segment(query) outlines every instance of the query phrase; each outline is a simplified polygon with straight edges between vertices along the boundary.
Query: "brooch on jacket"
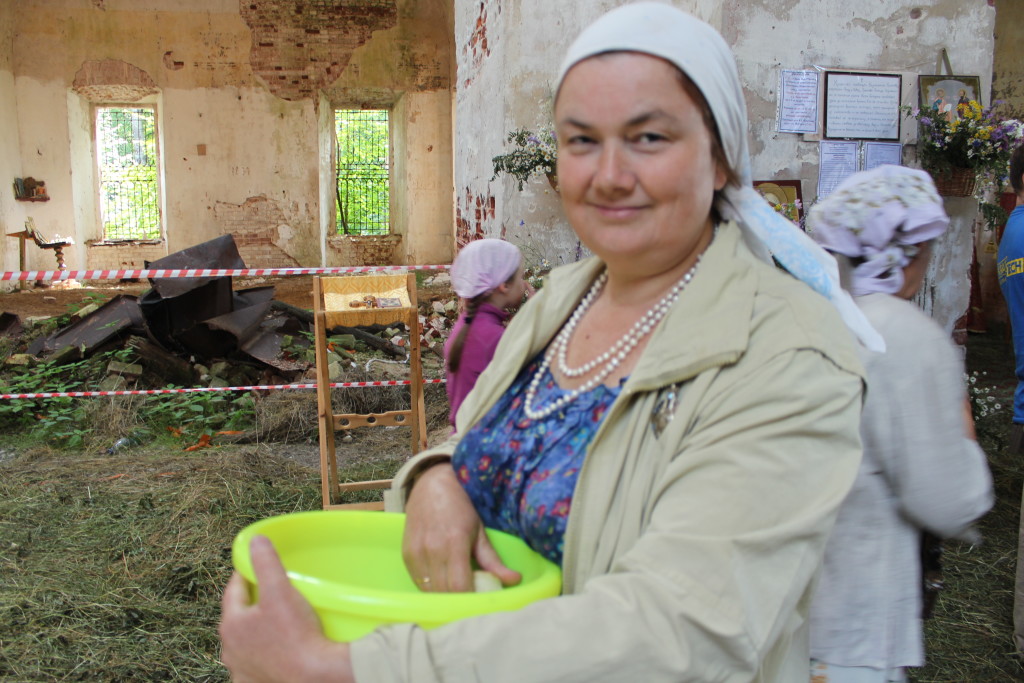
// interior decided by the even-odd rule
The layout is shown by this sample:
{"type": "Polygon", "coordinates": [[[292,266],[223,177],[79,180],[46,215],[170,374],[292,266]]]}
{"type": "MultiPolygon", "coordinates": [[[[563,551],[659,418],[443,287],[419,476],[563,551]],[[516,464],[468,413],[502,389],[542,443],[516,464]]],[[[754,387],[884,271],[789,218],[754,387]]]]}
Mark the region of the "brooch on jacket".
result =
{"type": "Polygon", "coordinates": [[[665,430],[675,415],[677,403],[679,383],[670,386],[665,393],[656,403],[650,418],[652,430],[656,438],[665,430]]]}

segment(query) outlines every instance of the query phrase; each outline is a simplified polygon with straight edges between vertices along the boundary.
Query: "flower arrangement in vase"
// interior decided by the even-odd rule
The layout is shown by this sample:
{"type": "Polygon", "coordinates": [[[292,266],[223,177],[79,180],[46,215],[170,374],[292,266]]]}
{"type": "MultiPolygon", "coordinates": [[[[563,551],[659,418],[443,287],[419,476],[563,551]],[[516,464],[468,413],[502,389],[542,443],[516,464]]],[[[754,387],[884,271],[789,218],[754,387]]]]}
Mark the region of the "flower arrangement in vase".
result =
{"type": "Polygon", "coordinates": [[[525,129],[518,129],[508,134],[507,142],[514,143],[515,147],[511,152],[493,157],[494,174],[490,180],[493,180],[503,173],[513,176],[518,184],[518,189],[522,190],[525,182],[535,174],[544,174],[557,192],[556,162],[557,158],[557,140],[554,131],[549,128],[541,128],[535,133],[525,129]]]}
{"type": "Polygon", "coordinates": [[[922,168],[932,175],[941,194],[949,196],[973,196],[978,179],[997,180],[1005,175],[1010,154],[1024,136],[1024,126],[1016,119],[1003,119],[991,108],[983,108],[979,102],[971,100],[957,105],[955,110],[945,111],[930,107],[918,110],[904,109],[919,122],[918,153],[922,168]]]}

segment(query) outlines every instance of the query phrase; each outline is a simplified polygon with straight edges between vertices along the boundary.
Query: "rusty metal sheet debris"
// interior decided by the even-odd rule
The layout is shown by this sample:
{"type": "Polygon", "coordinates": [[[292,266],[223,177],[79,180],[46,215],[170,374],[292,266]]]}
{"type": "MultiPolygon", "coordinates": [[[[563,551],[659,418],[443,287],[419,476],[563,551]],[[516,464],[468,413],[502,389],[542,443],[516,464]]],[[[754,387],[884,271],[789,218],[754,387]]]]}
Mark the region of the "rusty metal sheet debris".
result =
{"type": "Polygon", "coordinates": [[[140,300],[140,307],[156,340],[170,350],[182,352],[187,351],[187,345],[183,343],[183,335],[202,321],[232,312],[233,297],[230,287],[230,277],[208,279],[200,286],[172,297],[162,297],[155,288],[146,292],[140,300]]]}
{"type": "MultiPolygon", "coordinates": [[[[187,248],[146,264],[146,268],[161,269],[195,269],[208,268],[231,269],[244,269],[246,266],[231,235],[224,235],[212,240],[187,248]]],[[[230,292],[230,277],[225,278],[151,278],[151,285],[161,297],[172,298],[202,286],[214,279],[223,279],[227,281],[227,287],[230,292]]]]}
{"type": "MultiPolygon", "coordinates": [[[[35,342],[29,353],[49,355],[64,353],[69,358],[80,357],[127,330],[142,334],[165,349],[180,356],[205,362],[217,358],[227,358],[240,352],[285,373],[305,371],[309,365],[307,361],[283,357],[281,346],[286,336],[298,337],[310,329],[310,324],[289,313],[273,310],[274,287],[268,286],[233,291],[231,277],[157,278],[151,280],[153,286],[139,298],[120,296],[74,324],[35,342]]],[[[175,269],[214,268],[246,268],[230,235],[226,235],[149,263],[146,267],[175,269]]]]}
{"type": "Polygon", "coordinates": [[[234,310],[198,321],[191,327],[177,334],[176,338],[190,349],[206,357],[223,357],[240,348],[247,339],[256,332],[269,310],[274,291],[274,287],[262,287],[234,293],[233,302],[234,310]]]}
{"type": "Polygon", "coordinates": [[[263,322],[258,329],[242,346],[242,351],[256,359],[285,373],[305,371],[309,366],[309,362],[299,359],[290,359],[282,356],[282,344],[286,336],[297,337],[303,332],[308,331],[308,326],[301,321],[286,314],[278,313],[272,313],[263,322]]]}
{"type": "Polygon", "coordinates": [[[77,357],[84,357],[115,339],[126,336],[130,333],[145,335],[147,333],[146,324],[139,305],[137,297],[129,295],[118,295],[107,302],[93,313],[59,330],[47,337],[37,338],[27,349],[28,353],[39,356],[47,356],[65,348],[72,347],[78,350],[77,357]]]}

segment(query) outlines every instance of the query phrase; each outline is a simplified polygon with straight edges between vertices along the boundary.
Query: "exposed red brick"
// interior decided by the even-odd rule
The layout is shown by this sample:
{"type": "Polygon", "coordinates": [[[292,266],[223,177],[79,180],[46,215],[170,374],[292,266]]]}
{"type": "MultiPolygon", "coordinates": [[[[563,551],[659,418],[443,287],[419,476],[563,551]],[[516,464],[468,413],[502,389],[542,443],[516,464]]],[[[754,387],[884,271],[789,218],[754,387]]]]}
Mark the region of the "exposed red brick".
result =
{"type": "Polygon", "coordinates": [[[364,44],[374,32],[392,27],[397,23],[397,0],[262,0],[242,7],[241,14],[252,32],[253,41],[250,53],[250,63],[255,73],[264,79],[271,91],[283,99],[294,100],[314,97],[317,91],[335,81],[347,65],[354,50],[364,44]],[[271,78],[279,66],[299,76],[291,81],[271,78]]]}
{"type": "Polygon", "coordinates": [[[484,228],[488,221],[493,221],[495,217],[495,198],[491,196],[474,195],[468,187],[464,197],[456,204],[456,238],[457,248],[461,248],[471,241],[485,237],[486,233],[484,228]],[[466,217],[471,210],[475,220],[471,221],[466,217]]]}
{"type": "Polygon", "coordinates": [[[215,221],[224,234],[231,234],[246,265],[251,268],[270,267],[291,267],[299,265],[298,261],[288,254],[280,244],[279,226],[289,224],[288,220],[278,203],[262,195],[249,198],[241,205],[217,201],[213,210],[215,221]]]}
{"type": "Polygon", "coordinates": [[[400,235],[374,236],[347,236],[333,236],[328,239],[327,244],[329,250],[332,254],[331,264],[350,266],[377,265],[395,265],[396,250],[402,239],[400,235]]]}
{"type": "Polygon", "coordinates": [[[73,90],[92,102],[134,102],[146,96],[158,92],[155,82],[146,72],[124,61],[111,59],[98,61],[85,61],[75,76],[72,86],[73,90]]]}
{"type": "Polygon", "coordinates": [[[490,55],[490,47],[488,41],[488,5],[492,5],[499,14],[501,10],[500,0],[487,0],[479,3],[479,9],[474,28],[467,43],[463,48],[463,53],[468,56],[468,75],[463,84],[468,86],[472,81],[485,58],[490,55]]]}
{"type": "Polygon", "coordinates": [[[163,62],[165,67],[172,70],[181,70],[184,66],[184,62],[173,59],[173,51],[166,51],[163,56],[163,62]]]}
{"type": "Polygon", "coordinates": [[[86,253],[86,268],[91,269],[115,270],[120,269],[143,269],[148,261],[154,261],[167,255],[166,245],[162,242],[154,243],[119,242],[113,243],[90,244],[86,253]]]}

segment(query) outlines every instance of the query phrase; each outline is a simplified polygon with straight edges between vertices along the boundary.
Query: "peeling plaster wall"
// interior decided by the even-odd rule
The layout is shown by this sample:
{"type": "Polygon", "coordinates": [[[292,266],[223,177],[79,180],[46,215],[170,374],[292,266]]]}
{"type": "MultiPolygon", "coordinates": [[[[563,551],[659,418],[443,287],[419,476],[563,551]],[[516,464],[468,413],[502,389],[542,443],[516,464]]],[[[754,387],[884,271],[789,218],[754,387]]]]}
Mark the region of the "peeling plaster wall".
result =
{"type": "MultiPolygon", "coordinates": [[[[774,133],[778,73],[781,68],[832,68],[903,73],[903,104],[918,107],[916,75],[942,73],[936,70],[941,49],[946,48],[955,74],[979,75],[985,100],[991,84],[995,9],[985,1],[939,0],[909,4],[902,0],[850,0],[839,2],[796,0],[780,3],[773,0],[756,0],[748,2],[726,2],[720,29],[734,49],[746,95],[751,127],[752,168],[756,179],[802,179],[805,203],[812,204],[817,192],[818,150],[816,137],[774,133]]],[[[950,228],[937,245],[922,303],[931,315],[950,332],[967,309],[970,289],[969,280],[976,202],[950,198],[945,206],[952,219],[950,228]]],[[[903,139],[907,142],[915,140],[914,122],[903,121],[903,139]]],[[[904,163],[915,164],[914,149],[907,148],[904,163]]]]}
{"type": "MultiPolygon", "coordinates": [[[[314,236],[319,233],[316,113],[310,100],[287,102],[261,89],[225,87],[165,91],[164,128],[167,132],[165,149],[167,213],[169,250],[173,252],[231,230],[217,217],[217,203],[242,204],[249,198],[263,196],[281,207],[281,222],[289,224],[296,235],[310,235],[285,248],[299,263],[318,263],[320,259],[314,236]]],[[[296,265],[288,260],[268,264],[274,266],[296,265]]]]}
{"type": "Polygon", "coordinates": [[[14,9],[12,3],[0,3],[0,130],[5,131],[0,137],[0,238],[4,239],[1,251],[3,271],[19,270],[19,240],[6,237],[7,233],[19,231],[23,228],[24,215],[23,204],[15,201],[9,187],[15,177],[22,177],[19,148],[17,142],[18,123],[13,68],[14,9]]]}
{"type": "MultiPolygon", "coordinates": [[[[904,103],[916,105],[915,75],[934,73],[940,48],[946,47],[956,73],[980,75],[984,94],[990,89],[995,8],[984,0],[927,0],[911,5],[902,0],[676,0],[671,3],[713,24],[733,47],[750,112],[750,139],[753,175],[759,179],[801,179],[806,204],[816,197],[818,140],[773,132],[779,70],[823,67],[904,73],[904,103]]],[[[563,219],[557,200],[542,180],[531,180],[521,193],[510,178],[492,180],[491,158],[504,150],[506,132],[522,127],[535,128],[550,121],[551,85],[567,43],[590,21],[625,0],[567,0],[555,4],[542,0],[456,0],[455,50],[458,61],[459,86],[456,109],[456,156],[455,160],[457,235],[505,236],[516,243],[528,243],[527,251],[559,263],[573,260],[583,251],[563,219]],[[475,224],[475,203],[493,201],[496,209],[475,224]]],[[[946,204],[954,223],[937,251],[948,255],[933,262],[925,306],[948,331],[967,308],[971,238],[976,202],[953,199],[946,204]]],[[[908,140],[914,134],[904,126],[908,140]]]]}
{"type": "MultiPolygon", "coordinates": [[[[45,235],[72,233],[77,243],[67,259],[69,268],[118,267],[176,251],[228,232],[233,234],[250,266],[352,265],[360,253],[327,248],[325,237],[334,221],[332,109],[378,104],[389,108],[405,98],[408,118],[391,121],[413,145],[402,152],[410,165],[403,183],[396,183],[409,215],[393,216],[396,232],[404,232],[412,217],[429,228],[391,248],[388,262],[449,261],[452,255],[451,79],[455,64],[450,57],[453,16],[450,0],[211,0],[27,0],[3,5],[0,15],[0,96],[12,92],[0,102],[0,123],[8,116],[21,121],[16,151],[2,159],[24,159],[12,173],[46,179],[52,201],[31,206],[37,225],[45,235]],[[93,244],[100,236],[91,155],[93,102],[117,97],[134,98],[144,95],[156,104],[164,169],[161,184],[166,241],[158,245],[93,244]]],[[[30,254],[32,268],[51,268],[52,253],[30,254]]],[[[0,201],[0,221],[18,219],[18,209],[0,201]]]]}
{"type": "MultiPolygon", "coordinates": [[[[454,255],[452,236],[454,229],[453,203],[452,97],[455,63],[452,53],[454,22],[452,0],[403,0],[398,3],[398,21],[395,26],[375,34],[373,39],[354,51],[346,69],[334,83],[324,89],[324,94],[335,108],[391,108],[392,198],[391,206],[392,236],[388,240],[368,239],[361,251],[378,259],[389,248],[394,249],[394,262],[419,263],[449,263],[454,255]]],[[[358,240],[333,236],[328,242],[328,259],[344,258],[359,246],[358,240]]]]}
{"type": "Polygon", "coordinates": [[[1024,45],[1024,5],[1018,0],[995,0],[998,21],[995,27],[995,47],[992,88],[993,100],[1003,100],[1007,110],[1019,118],[1024,117],[1024,63],[1020,55],[1021,46],[1024,45]]]}
{"type": "Polygon", "coordinates": [[[453,216],[452,211],[453,191],[451,178],[452,156],[452,132],[450,122],[451,97],[449,92],[442,90],[406,93],[394,110],[404,119],[418,124],[405,127],[401,142],[394,145],[394,171],[391,182],[399,187],[393,194],[396,199],[392,214],[402,218],[402,223],[396,232],[402,235],[408,260],[415,263],[449,263],[452,257],[453,216]],[[446,169],[447,173],[423,173],[419,170],[427,166],[446,169]]]}

